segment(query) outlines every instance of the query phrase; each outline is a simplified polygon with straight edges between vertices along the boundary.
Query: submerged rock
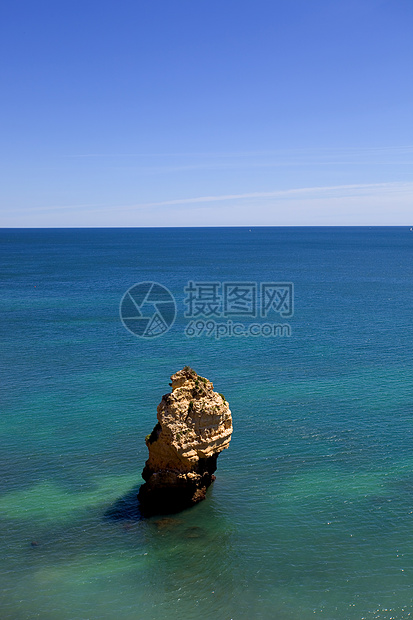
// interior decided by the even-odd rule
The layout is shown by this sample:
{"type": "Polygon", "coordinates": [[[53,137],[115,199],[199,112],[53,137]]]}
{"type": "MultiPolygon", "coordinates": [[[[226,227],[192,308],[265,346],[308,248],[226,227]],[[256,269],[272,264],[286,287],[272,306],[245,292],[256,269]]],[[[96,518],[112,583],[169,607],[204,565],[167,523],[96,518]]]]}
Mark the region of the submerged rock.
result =
{"type": "Polygon", "coordinates": [[[215,478],[214,473],[217,466],[217,458],[220,452],[229,446],[232,432],[232,421],[231,412],[224,396],[213,391],[213,384],[186,366],[171,377],[172,392],[164,395],[157,409],[157,422],[151,434],[145,440],[149,450],[149,456],[142,473],[145,483],[140,489],[138,496],[143,514],[170,513],[179,511],[204,499],[207,489],[215,478]]]}

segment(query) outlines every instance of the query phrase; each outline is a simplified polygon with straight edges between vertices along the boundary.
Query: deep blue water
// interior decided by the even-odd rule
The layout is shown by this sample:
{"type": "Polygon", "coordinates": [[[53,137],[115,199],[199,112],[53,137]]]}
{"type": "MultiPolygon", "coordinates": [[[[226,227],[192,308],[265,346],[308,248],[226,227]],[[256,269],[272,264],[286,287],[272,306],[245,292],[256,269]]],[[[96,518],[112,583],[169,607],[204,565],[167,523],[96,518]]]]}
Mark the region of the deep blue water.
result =
{"type": "Polygon", "coordinates": [[[81,620],[144,619],[211,620],[404,619],[413,616],[413,381],[412,377],[413,233],[407,228],[267,228],[0,230],[1,282],[1,443],[0,464],[1,576],[0,617],[4,619],[81,620]],[[217,479],[204,502],[176,516],[137,520],[130,499],[136,494],[147,453],[144,438],[156,423],[156,406],[169,388],[169,376],[187,364],[214,382],[215,389],[225,395],[233,412],[234,430],[231,446],[218,459],[217,479]],[[270,319],[291,324],[291,337],[185,337],[184,288],[189,280],[209,282],[294,282],[294,317],[270,319]],[[119,317],[119,302],[130,285],[151,280],[166,286],[177,300],[177,319],[169,331],[157,339],[140,339],[125,330],[119,317]]]}

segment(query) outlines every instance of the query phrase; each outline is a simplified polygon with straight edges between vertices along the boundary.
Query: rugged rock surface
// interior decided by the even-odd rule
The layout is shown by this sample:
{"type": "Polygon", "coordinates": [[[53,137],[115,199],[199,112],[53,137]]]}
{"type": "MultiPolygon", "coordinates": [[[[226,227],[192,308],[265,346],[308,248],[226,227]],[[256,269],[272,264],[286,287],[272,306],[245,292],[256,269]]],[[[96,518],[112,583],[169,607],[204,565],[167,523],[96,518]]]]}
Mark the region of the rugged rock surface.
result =
{"type": "Polygon", "coordinates": [[[186,366],[171,377],[172,392],[164,395],[157,409],[157,422],[151,434],[145,438],[150,453],[142,474],[146,482],[140,489],[139,498],[143,514],[169,513],[176,512],[204,499],[207,489],[215,478],[214,474],[219,453],[229,446],[232,432],[232,421],[231,412],[224,396],[213,391],[213,384],[186,366]]]}

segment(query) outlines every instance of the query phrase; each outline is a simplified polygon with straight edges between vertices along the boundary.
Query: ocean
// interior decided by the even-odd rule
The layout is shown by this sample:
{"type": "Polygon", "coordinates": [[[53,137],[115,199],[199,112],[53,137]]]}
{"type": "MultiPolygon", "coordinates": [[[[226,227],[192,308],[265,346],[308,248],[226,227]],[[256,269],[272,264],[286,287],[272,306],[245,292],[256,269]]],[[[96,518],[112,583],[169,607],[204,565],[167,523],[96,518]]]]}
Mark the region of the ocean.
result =
{"type": "MultiPolygon", "coordinates": [[[[413,367],[412,355],[413,233],[408,227],[291,228],[1,229],[1,334],[0,619],[5,620],[165,620],[318,620],[400,620],[413,617],[413,367]],[[203,502],[179,514],[141,519],[135,501],[147,452],[144,439],[156,422],[156,407],[169,388],[170,375],[188,364],[211,381],[231,406],[234,428],[231,446],[218,457],[217,478],[203,502]],[[126,329],[119,314],[120,301],[129,288],[140,282],[156,282],[168,290],[176,305],[176,320],[157,335],[137,336],[126,329]],[[289,304],[263,306],[263,283],[275,292],[288,290],[289,304]],[[224,333],[231,321],[258,325],[256,336],[224,333]],[[289,325],[289,333],[262,334],[262,324],[289,325]],[[189,282],[199,291],[194,310],[188,302],[189,282]]],[[[148,303],[142,313],[155,312],[148,303]]]]}

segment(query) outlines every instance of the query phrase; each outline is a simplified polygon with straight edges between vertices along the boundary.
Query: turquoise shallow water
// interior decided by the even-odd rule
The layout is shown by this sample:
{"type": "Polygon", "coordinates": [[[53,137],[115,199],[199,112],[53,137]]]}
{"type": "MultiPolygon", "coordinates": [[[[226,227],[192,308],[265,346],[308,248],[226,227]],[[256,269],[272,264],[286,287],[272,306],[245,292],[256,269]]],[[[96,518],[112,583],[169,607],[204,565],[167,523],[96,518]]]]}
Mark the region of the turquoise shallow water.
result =
{"type": "Polygon", "coordinates": [[[0,615],[2,619],[90,620],[135,619],[256,619],[305,620],[316,617],[342,620],[408,618],[413,616],[413,385],[412,374],[413,234],[406,228],[232,229],[3,230],[0,234],[1,266],[1,437],[0,518],[1,522],[0,615]],[[230,449],[219,456],[217,478],[205,502],[180,514],[138,521],[132,500],[142,480],[140,474],[148,452],[143,439],[155,424],[156,408],[172,374],[187,363],[212,380],[229,401],[235,424],[230,449]],[[190,281],[294,281],[295,307],[291,338],[185,338],[184,287],[190,281]],[[138,339],[124,329],[119,318],[119,300],[132,283],[153,280],[167,286],[177,299],[178,317],[170,332],[150,341],[138,339]]]}

